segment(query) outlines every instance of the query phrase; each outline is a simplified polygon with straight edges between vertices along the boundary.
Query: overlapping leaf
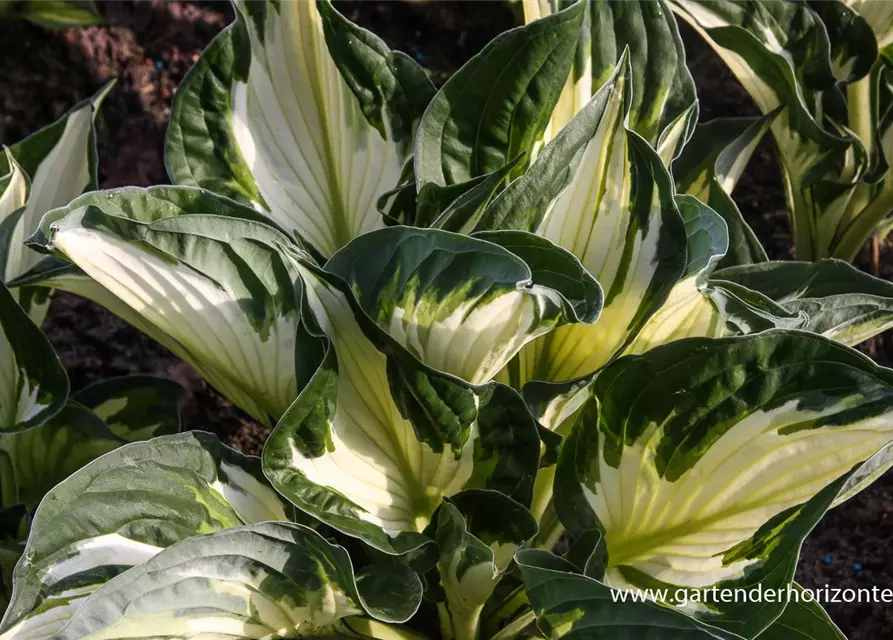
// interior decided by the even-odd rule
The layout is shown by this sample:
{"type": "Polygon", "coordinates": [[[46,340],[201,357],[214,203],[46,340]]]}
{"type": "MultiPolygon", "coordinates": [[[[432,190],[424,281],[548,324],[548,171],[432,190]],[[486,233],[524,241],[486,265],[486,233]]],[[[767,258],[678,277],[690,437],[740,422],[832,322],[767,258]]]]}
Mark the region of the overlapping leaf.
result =
{"type": "MultiPolygon", "coordinates": [[[[695,590],[713,587],[784,587],[792,580],[800,543],[833,501],[864,486],[852,470],[865,462],[872,477],[892,464],[887,445],[893,440],[890,418],[893,407],[893,376],[860,354],[823,337],[796,331],[770,331],[742,338],[681,341],[652,350],[642,356],[622,358],[602,371],[587,388],[587,401],[575,417],[571,435],[562,450],[555,487],[555,505],[562,522],[577,533],[598,528],[604,535],[608,557],[606,580],[612,587],[682,587],[695,590]]],[[[756,634],[781,613],[782,603],[690,603],[685,609],[703,619],[749,638],[756,634]]]]}
{"type": "MultiPolygon", "coordinates": [[[[85,192],[96,188],[97,163],[94,121],[102,101],[111,87],[111,82],[93,97],[76,106],[61,118],[12,146],[0,163],[0,174],[5,170],[7,175],[0,179],[0,280],[8,281],[22,274],[34,265],[40,256],[22,246],[23,242],[37,227],[43,214],[52,209],[66,205],[69,201],[85,192]]],[[[16,298],[39,325],[46,311],[46,292],[38,292],[25,288],[16,292],[16,298]]]]}
{"type": "Polygon", "coordinates": [[[174,182],[208,188],[257,207],[288,232],[301,237],[322,255],[330,255],[355,236],[384,224],[374,205],[379,197],[396,185],[409,153],[409,139],[434,90],[420,68],[406,56],[391,51],[379,38],[342,18],[327,2],[237,2],[238,20],[212,43],[181,86],[173,110],[167,144],[167,167],[174,182]]]}
{"type": "Polygon", "coordinates": [[[47,271],[40,265],[22,282],[42,282],[90,297],[149,334],[194,367],[211,384],[261,422],[271,423],[279,418],[297,394],[296,368],[303,366],[297,358],[306,359],[311,372],[316,365],[312,341],[299,326],[299,307],[294,295],[295,270],[281,256],[277,245],[290,242],[284,234],[262,222],[263,216],[249,208],[198,189],[181,187],[161,187],[146,189],[127,188],[84,195],[45,219],[31,242],[35,246],[61,254],[90,276],[87,280],[53,262],[47,271]]]}
{"type": "Polygon", "coordinates": [[[131,443],[89,464],[54,488],[38,507],[22,561],[16,566],[13,599],[0,627],[3,639],[19,637],[48,638],[56,635],[90,594],[125,569],[144,563],[166,547],[193,536],[251,523],[288,520],[286,506],[264,480],[259,459],[242,455],[220,444],[215,437],[199,431],[187,434],[161,437],[144,443],[131,443]]]}
{"type": "Polygon", "coordinates": [[[539,440],[534,422],[517,392],[489,380],[527,341],[557,325],[597,315],[599,294],[571,301],[580,292],[600,293],[597,286],[583,270],[563,273],[540,269],[535,259],[556,265],[569,257],[553,246],[502,237],[508,247],[443,231],[393,227],[359,237],[334,256],[323,270],[297,255],[296,263],[303,280],[307,323],[328,340],[327,354],[321,366],[269,438],[264,453],[265,470],[276,488],[304,511],[389,553],[404,553],[427,542],[421,535],[442,499],[467,488],[493,488],[527,503],[539,455],[539,440]],[[529,255],[530,265],[518,255],[529,255]]]}

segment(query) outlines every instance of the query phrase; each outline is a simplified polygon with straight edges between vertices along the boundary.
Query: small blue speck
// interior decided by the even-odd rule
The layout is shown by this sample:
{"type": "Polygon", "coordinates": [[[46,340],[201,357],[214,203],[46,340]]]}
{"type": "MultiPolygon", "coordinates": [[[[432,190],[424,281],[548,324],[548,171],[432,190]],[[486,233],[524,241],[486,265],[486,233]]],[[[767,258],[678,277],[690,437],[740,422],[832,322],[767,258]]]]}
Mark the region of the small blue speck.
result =
{"type": "Polygon", "coordinates": [[[156,61],[154,66],[157,70],[161,70],[164,69],[164,65],[165,66],[163,61],[156,61]]]}
{"type": "Polygon", "coordinates": [[[853,568],[855,571],[859,571],[862,569],[862,565],[859,563],[855,563],[854,565],[853,563],[853,568]]]}
{"type": "Polygon", "coordinates": [[[415,55],[415,57],[418,62],[422,62],[424,58],[423,54],[421,52],[417,52],[415,55]]]}
{"type": "Polygon", "coordinates": [[[830,564],[831,562],[831,556],[829,555],[825,555],[823,558],[824,563],[826,564],[830,564]]]}

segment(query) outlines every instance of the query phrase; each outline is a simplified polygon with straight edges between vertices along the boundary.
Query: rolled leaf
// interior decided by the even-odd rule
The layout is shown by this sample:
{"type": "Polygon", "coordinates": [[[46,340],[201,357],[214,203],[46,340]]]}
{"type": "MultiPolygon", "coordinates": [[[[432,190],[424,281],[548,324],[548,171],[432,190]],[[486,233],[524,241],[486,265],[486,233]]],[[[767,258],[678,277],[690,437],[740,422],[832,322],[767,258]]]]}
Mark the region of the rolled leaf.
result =
{"type": "MultiPolygon", "coordinates": [[[[34,232],[44,214],[50,210],[67,204],[82,193],[97,189],[97,158],[94,122],[101,104],[114,82],[110,82],[91,98],[75,106],[61,118],[10,147],[12,158],[6,160],[7,169],[13,176],[12,192],[8,186],[0,201],[0,268],[0,280],[8,281],[26,272],[39,259],[39,255],[23,246],[24,240],[34,232]],[[7,191],[11,201],[24,208],[13,222],[8,217],[15,209],[6,209],[7,191]],[[25,192],[26,200],[21,200],[23,179],[28,181],[30,188],[25,192]]],[[[47,310],[46,292],[40,293],[25,289],[16,292],[16,298],[39,325],[47,310]]]]}
{"type": "Polygon", "coordinates": [[[261,422],[269,424],[279,418],[297,394],[296,357],[313,358],[312,340],[307,349],[296,350],[296,341],[310,340],[299,327],[299,311],[294,293],[295,269],[280,256],[279,244],[289,244],[288,237],[269,226],[255,221],[261,215],[232,201],[198,189],[179,187],[161,187],[144,190],[129,188],[89,194],[54,212],[31,241],[35,246],[61,254],[89,275],[99,287],[80,277],[62,277],[58,271],[42,272],[48,282],[94,299],[133,322],[185,360],[224,395],[261,422]]]}
{"type": "Polygon", "coordinates": [[[409,154],[409,139],[434,90],[421,69],[407,57],[393,52],[375,35],[350,23],[325,2],[237,2],[237,21],[210,45],[177,92],[167,143],[166,165],[174,183],[205,187],[247,203],[262,211],[289,233],[304,239],[320,253],[328,256],[355,236],[384,225],[374,203],[396,185],[409,154]]]}
{"type": "Polygon", "coordinates": [[[785,261],[779,261],[723,269],[713,274],[715,282],[729,281],[765,295],[792,313],[804,313],[809,321],[801,328],[820,334],[848,345],[858,344],[884,331],[893,326],[893,283],[873,277],[840,260],[826,259],[814,263],[785,261]]]}
{"type": "MultiPolygon", "coordinates": [[[[628,125],[653,146],[668,166],[691,135],[698,116],[697,100],[694,82],[685,64],[685,53],[674,16],[663,0],[655,1],[614,2],[588,1],[588,13],[573,65],[559,102],[550,120],[547,140],[556,136],[561,129],[612,76],[616,66],[627,49],[635,71],[628,125]]],[[[560,2],[534,1],[523,3],[525,22],[530,23],[553,13],[560,2]]]]}
{"type": "Polygon", "coordinates": [[[370,233],[358,238],[328,261],[324,268],[345,281],[361,307],[378,326],[427,366],[459,377],[472,384],[486,384],[528,342],[563,324],[594,321],[601,309],[602,293],[598,284],[572,255],[544,240],[523,232],[486,233],[475,239],[437,231],[390,228],[370,233]]]}
{"type": "Polygon", "coordinates": [[[0,282],[0,433],[24,430],[41,424],[60,411],[67,401],[69,382],[66,373],[48,340],[20,306],[5,285],[0,282]]]}
{"type": "Polygon", "coordinates": [[[73,399],[93,412],[118,436],[129,442],[149,439],[157,436],[174,434],[180,432],[180,417],[179,406],[186,392],[179,384],[170,380],[148,376],[125,376],[100,381],[87,386],[73,395],[73,399]]]}
{"type": "Polygon", "coordinates": [[[698,126],[695,130],[690,143],[674,163],[673,170],[678,191],[693,195],[722,216],[728,228],[729,238],[729,249],[717,265],[721,268],[729,266],[765,262],[768,258],[754,232],[746,222],[731,197],[732,192],[757,145],[772,123],[778,112],[773,112],[760,118],[719,118],[698,126]]]}
{"type": "Polygon", "coordinates": [[[524,550],[517,553],[516,557],[539,628],[545,637],[551,640],[592,637],[595,629],[601,629],[606,636],[620,638],[637,638],[649,633],[654,633],[663,640],[736,640],[740,637],[705,624],[674,609],[652,602],[621,601],[609,586],[584,575],[572,564],[548,552],[540,550],[524,550]]]}
{"type": "Polygon", "coordinates": [[[482,219],[492,228],[508,227],[531,230],[574,254],[603,287],[606,302],[598,322],[590,326],[580,324],[561,327],[525,347],[503,377],[518,386],[531,379],[551,381],[567,380],[596,371],[627,345],[666,299],[685,266],[686,230],[673,200],[673,190],[668,174],[659,157],[643,139],[623,125],[629,109],[631,73],[628,59],[623,57],[613,76],[558,136],[546,146],[527,173],[504,192],[485,211],[482,219]]]}
{"type": "Polygon", "coordinates": [[[81,469],[53,489],[41,503],[35,515],[23,557],[15,570],[13,598],[0,627],[3,639],[16,637],[49,638],[61,630],[87,597],[113,577],[152,558],[164,548],[192,536],[258,522],[287,520],[285,505],[265,481],[257,458],[244,456],[222,445],[211,433],[193,432],[124,446],[81,469]]]}
{"type": "Polygon", "coordinates": [[[438,543],[440,555],[437,567],[455,637],[468,640],[478,637],[481,614],[485,604],[509,566],[518,547],[536,534],[537,528],[536,522],[527,509],[498,492],[473,490],[460,493],[445,502],[437,513],[435,538],[438,543]]]}
{"type": "MultiPolygon", "coordinates": [[[[261,523],[190,538],[172,546],[103,586],[82,606],[58,636],[59,640],[82,638],[127,638],[152,637],[205,638],[212,634],[243,639],[351,636],[342,619],[365,613],[348,553],[307,527],[284,523],[261,523]]],[[[416,577],[413,591],[402,593],[398,582],[390,583],[392,605],[399,610],[406,598],[419,602],[422,591],[416,577]]]]}
{"type": "MultiPolygon", "coordinates": [[[[572,63],[586,8],[581,2],[533,24],[513,29],[498,36],[450,78],[430,103],[421,120],[414,150],[414,174],[419,193],[429,184],[444,186],[460,184],[500,169],[521,154],[529,154],[541,139],[572,63]]],[[[526,167],[524,163],[517,168],[516,176],[526,167]]]]}
{"type": "MultiPolygon", "coordinates": [[[[571,434],[562,448],[555,484],[555,506],[562,523],[577,533],[597,529],[604,534],[608,559],[605,581],[613,587],[662,587],[695,591],[717,586],[721,588],[784,588],[792,579],[802,539],[837,498],[849,491],[848,481],[863,462],[876,471],[891,466],[890,455],[881,449],[893,440],[890,417],[893,410],[893,375],[857,352],[822,337],[795,331],[770,331],[742,338],[686,340],[656,348],[641,356],[623,358],[608,366],[592,381],[587,402],[576,415],[571,434]]],[[[726,603],[702,600],[676,603],[697,617],[748,638],[758,634],[780,614],[784,603],[726,603]]],[[[854,479],[853,489],[864,487],[854,479]]]]}
{"type": "Polygon", "coordinates": [[[517,257],[489,243],[435,230],[422,231],[399,227],[377,232],[379,242],[355,241],[332,259],[332,269],[355,280],[350,283],[301,259],[297,263],[304,283],[306,318],[329,343],[323,364],[269,437],[264,452],[264,469],[276,488],[299,508],[337,528],[391,554],[405,553],[429,542],[421,535],[442,500],[466,488],[491,488],[528,502],[539,453],[539,440],[534,422],[517,392],[495,382],[476,385],[433,367],[446,364],[456,373],[473,373],[484,381],[491,362],[507,356],[522,343],[531,325],[511,319],[512,306],[549,295],[546,289],[525,291],[515,300],[516,286],[531,276],[517,257]],[[503,326],[509,349],[489,335],[475,340],[476,322],[459,321],[466,299],[487,315],[496,312],[499,296],[507,297],[508,309],[503,326]],[[361,273],[344,270],[361,264],[369,267],[361,273]],[[456,354],[467,356],[469,365],[454,359],[456,354]],[[379,255],[361,249],[373,243],[379,255]],[[387,278],[375,283],[374,276],[379,272],[387,278]]]}
{"type": "Polygon", "coordinates": [[[673,9],[708,41],[744,86],[765,115],[784,105],[771,127],[779,151],[799,260],[813,260],[827,256],[855,185],[865,171],[867,158],[863,144],[839,126],[826,129],[816,112],[824,94],[834,93],[836,81],[831,62],[831,47],[826,29],[817,15],[804,3],[772,2],[736,2],[724,0],[707,4],[690,0],[672,0],[673,9]]]}

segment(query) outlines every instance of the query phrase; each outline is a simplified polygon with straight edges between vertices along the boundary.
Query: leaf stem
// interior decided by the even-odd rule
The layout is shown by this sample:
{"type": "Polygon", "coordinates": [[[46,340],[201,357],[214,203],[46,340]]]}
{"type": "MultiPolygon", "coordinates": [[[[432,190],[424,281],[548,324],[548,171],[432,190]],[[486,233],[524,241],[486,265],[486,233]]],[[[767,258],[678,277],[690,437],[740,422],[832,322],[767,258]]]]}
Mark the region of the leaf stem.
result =
{"type": "Polygon", "coordinates": [[[517,637],[532,624],[537,620],[534,611],[529,610],[511,622],[498,632],[491,636],[490,640],[511,640],[517,637]]]}
{"type": "Polygon", "coordinates": [[[893,188],[886,188],[875,196],[846,229],[832,252],[832,256],[849,262],[854,260],[862,247],[876,231],[878,227],[889,214],[893,205],[893,188]]]}
{"type": "MultiPolygon", "coordinates": [[[[874,144],[874,124],[872,116],[871,85],[875,74],[869,74],[864,78],[847,86],[847,101],[848,123],[850,128],[863,144],[869,157],[872,153],[874,144]]],[[[871,198],[871,186],[860,179],[854,188],[843,217],[843,225],[850,225],[863,211],[869,205],[871,198]]]]}

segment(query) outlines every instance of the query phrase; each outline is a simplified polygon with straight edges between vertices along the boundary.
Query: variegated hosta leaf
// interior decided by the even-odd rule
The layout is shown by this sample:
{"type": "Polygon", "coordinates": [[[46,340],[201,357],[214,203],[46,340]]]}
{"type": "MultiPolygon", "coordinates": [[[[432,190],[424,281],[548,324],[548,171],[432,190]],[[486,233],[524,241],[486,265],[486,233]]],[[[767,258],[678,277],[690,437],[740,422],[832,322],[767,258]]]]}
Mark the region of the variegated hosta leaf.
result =
{"type": "Polygon", "coordinates": [[[0,281],[0,433],[12,432],[27,429],[41,424],[61,410],[67,399],[69,388],[68,378],[58,358],[48,340],[20,306],[7,288],[0,281]]]}
{"type": "Polygon", "coordinates": [[[769,114],[780,106],[785,106],[771,125],[780,156],[799,259],[812,260],[827,256],[851,196],[853,187],[867,167],[864,146],[840,128],[835,134],[826,130],[816,114],[823,94],[834,90],[836,81],[832,68],[828,35],[818,16],[804,3],[778,2],[736,2],[729,0],[707,3],[690,0],[671,0],[674,11],[696,29],[712,46],[744,86],[764,114],[769,114]]]}
{"type": "Polygon", "coordinates": [[[211,384],[259,421],[270,424],[280,417],[297,394],[296,358],[312,358],[310,349],[296,349],[296,342],[310,340],[299,326],[299,311],[294,293],[295,269],[281,255],[277,245],[290,242],[286,236],[269,226],[255,221],[261,215],[235,202],[197,189],[185,187],[164,187],[145,190],[130,188],[87,194],[47,218],[33,240],[35,245],[62,255],[86,272],[99,286],[74,275],[45,272],[46,282],[91,297],[141,328],[195,368],[211,384]]]}
{"type": "Polygon", "coordinates": [[[810,7],[820,19],[828,36],[830,48],[829,53],[832,71],[836,79],[842,83],[851,84],[867,76],[878,57],[878,42],[870,23],[844,2],[811,2],[810,7]]]}
{"type": "Polygon", "coordinates": [[[170,380],[149,376],[135,375],[108,379],[91,384],[73,395],[73,399],[101,418],[113,433],[129,442],[144,440],[157,436],[174,434],[180,432],[180,417],[179,406],[185,394],[183,387],[170,380]]]}
{"type": "MultiPolygon", "coordinates": [[[[75,614],[68,625],[56,636],[59,640],[144,638],[199,639],[214,637],[244,639],[354,636],[344,624],[344,618],[365,613],[364,603],[347,552],[305,526],[285,523],[264,523],[188,538],[104,585],[75,614]]],[[[383,620],[403,622],[408,600],[413,613],[421,598],[420,580],[406,567],[402,567],[415,581],[390,581],[387,597],[391,608],[369,611],[383,620]]]]}
{"type": "MultiPolygon", "coordinates": [[[[802,539],[840,494],[865,486],[845,485],[853,471],[893,440],[893,374],[851,349],[822,337],[798,331],[769,331],[741,338],[679,341],[611,364],[594,379],[561,452],[555,484],[555,506],[563,523],[577,533],[596,528],[604,533],[608,557],[605,579],[612,587],[682,587],[695,590],[713,587],[783,587],[792,579],[802,539]]],[[[779,615],[784,604],[701,602],[689,601],[683,609],[711,623],[751,638],[779,615]]],[[[875,471],[891,466],[890,455],[881,450],[878,464],[868,462],[875,471]]]]}
{"type": "MultiPolygon", "coordinates": [[[[694,82],[685,64],[685,53],[674,16],[663,0],[637,0],[622,2],[589,1],[587,19],[578,47],[577,55],[558,104],[550,120],[547,139],[554,137],[589,100],[592,95],[610,78],[626,47],[635,70],[629,115],[629,126],[652,144],[667,165],[673,160],[691,135],[698,116],[697,100],[694,82]]],[[[525,22],[529,23],[549,15],[565,3],[546,0],[524,0],[523,5],[525,22]]]]}
{"type": "Polygon", "coordinates": [[[125,445],[82,468],[49,492],[36,512],[22,560],[16,567],[12,602],[0,626],[4,640],[23,637],[35,640],[55,636],[89,595],[113,577],[134,566],[142,564],[168,546],[192,536],[258,522],[287,520],[287,508],[263,477],[259,459],[242,455],[222,445],[212,434],[194,432],[125,445]]]}
{"type": "Polygon", "coordinates": [[[651,637],[667,640],[738,640],[739,636],[703,623],[673,608],[650,602],[619,601],[608,585],[580,573],[573,564],[544,550],[524,550],[517,553],[516,557],[539,628],[547,639],[606,637],[628,640],[651,637]]]}
{"type": "Polygon", "coordinates": [[[806,328],[807,315],[799,310],[785,308],[759,293],[743,287],[709,279],[713,270],[726,253],[729,242],[727,226],[717,213],[690,195],[675,196],[678,208],[686,226],[688,263],[682,277],[672,289],[666,301],[649,319],[630,345],[624,350],[624,354],[639,354],[659,345],[689,337],[718,337],[753,333],[771,328],[806,328]]]}
{"type": "Polygon", "coordinates": [[[600,287],[573,256],[543,239],[524,232],[489,232],[474,239],[439,231],[404,228],[381,229],[356,239],[326,262],[325,269],[344,280],[365,313],[385,332],[427,366],[479,385],[490,381],[526,343],[566,323],[593,322],[601,309],[602,295],[600,287]]]}
{"type": "Polygon", "coordinates": [[[444,502],[437,514],[435,535],[440,553],[437,568],[455,638],[469,640],[480,637],[480,617],[485,604],[511,563],[515,552],[519,546],[537,534],[537,523],[526,508],[500,493],[491,491],[472,490],[460,493],[444,502]]]}
{"type": "MultiPolygon", "coordinates": [[[[11,157],[6,158],[6,169],[10,175],[5,191],[0,180],[0,260],[0,280],[6,282],[26,272],[39,259],[39,255],[23,246],[24,240],[36,230],[43,214],[52,209],[63,206],[82,193],[96,188],[97,162],[94,121],[103,100],[113,83],[109,83],[92,98],[77,105],[60,119],[10,147],[11,157]]],[[[16,292],[16,298],[38,325],[46,313],[47,303],[45,294],[25,288],[16,292]]],[[[3,168],[0,162],[0,174],[3,168]]]]}
{"type": "Polygon", "coordinates": [[[553,331],[525,347],[503,376],[516,387],[529,380],[567,380],[596,371],[626,346],[663,302],[685,268],[686,236],[684,225],[673,201],[673,189],[667,172],[656,153],[643,139],[623,126],[629,107],[631,72],[628,58],[623,57],[614,74],[585,107],[545,148],[525,175],[510,186],[486,209],[482,217],[481,228],[517,228],[531,230],[574,254],[603,287],[606,302],[598,322],[592,325],[569,325],[553,331]]]}
{"type": "Polygon", "coordinates": [[[820,604],[804,592],[803,588],[794,582],[793,586],[798,596],[787,603],[782,615],[778,618],[758,637],[762,640],[846,640],[846,637],[834,623],[820,604]]]}
{"type": "Polygon", "coordinates": [[[729,249],[718,264],[718,268],[767,261],[767,256],[755,234],[746,222],[731,197],[732,192],[758,144],[778,113],[777,111],[760,118],[720,118],[697,126],[688,145],[672,166],[678,192],[695,196],[722,216],[728,228],[729,238],[729,249]]]}
{"type": "Polygon", "coordinates": [[[493,362],[510,356],[543,321],[551,325],[555,314],[526,315],[540,304],[544,309],[557,302],[555,292],[529,285],[530,271],[516,256],[487,242],[440,231],[396,227],[374,233],[381,241],[356,240],[330,261],[338,274],[298,261],[305,292],[305,315],[328,340],[328,350],[322,365],[269,437],[264,452],[264,469],[276,488],[303,511],[390,554],[403,553],[428,542],[421,535],[442,499],[467,488],[491,488],[528,503],[539,454],[536,425],[516,391],[495,382],[477,385],[433,367],[445,366],[483,382],[493,362]],[[489,325],[501,327],[497,336],[491,335],[472,317],[478,313],[491,317],[489,325]],[[353,278],[349,285],[339,275],[353,278]],[[522,322],[512,316],[522,311],[522,322]]]}
{"type": "Polygon", "coordinates": [[[793,313],[806,313],[809,321],[803,328],[849,345],[859,344],[893,326],[893,284],[865,273],[840,260],[826,259],[814,263],[785,261],[780,261],[722,269],[713,274],[713,280],[718,283],[729,281],[764,295],[793,313]]]}
{"type": "Polygon", "coordinates": [[[434,90],[421,69],[407,57],[390,51],[379,38],[347,21],[326,2],[237,2],[238,20],[211,44],[180,88],[173,108],[167,144],[167,165],[174,182],[205,187],[250,204],[264,212],[282,228],[306,240],[322,255],[329,255],[357,235],[384,225],[375,205],[378,198],[396,185],[410,151],[409,145],[416,123],[434,90]]]}
{"type": "Polygon", "coordinates": [[[586,8],[581,2],[542,20],[501,34],[452,76],[432,100],[420,123],[414,151],[414,170],[417,189],[420,194],[429,185],[445,187],[464,183],[499,170],[523,154],[529,155],[512,173],[517,176],[526,167],[534,147],[541,139],[572,63],[586,8]]]}
{"type": "Polygon", "coordinates": [[[0,468],[7,467],[0,475],[0,506],[5,507],[21,503],[33,509],[47,492],[72,473],[98,457],[126,443],[109,429],[102,420],[87,409],[74,402],[69,402],[60,412],[43,424],[24,431],[0,434],[0,468]]]}

